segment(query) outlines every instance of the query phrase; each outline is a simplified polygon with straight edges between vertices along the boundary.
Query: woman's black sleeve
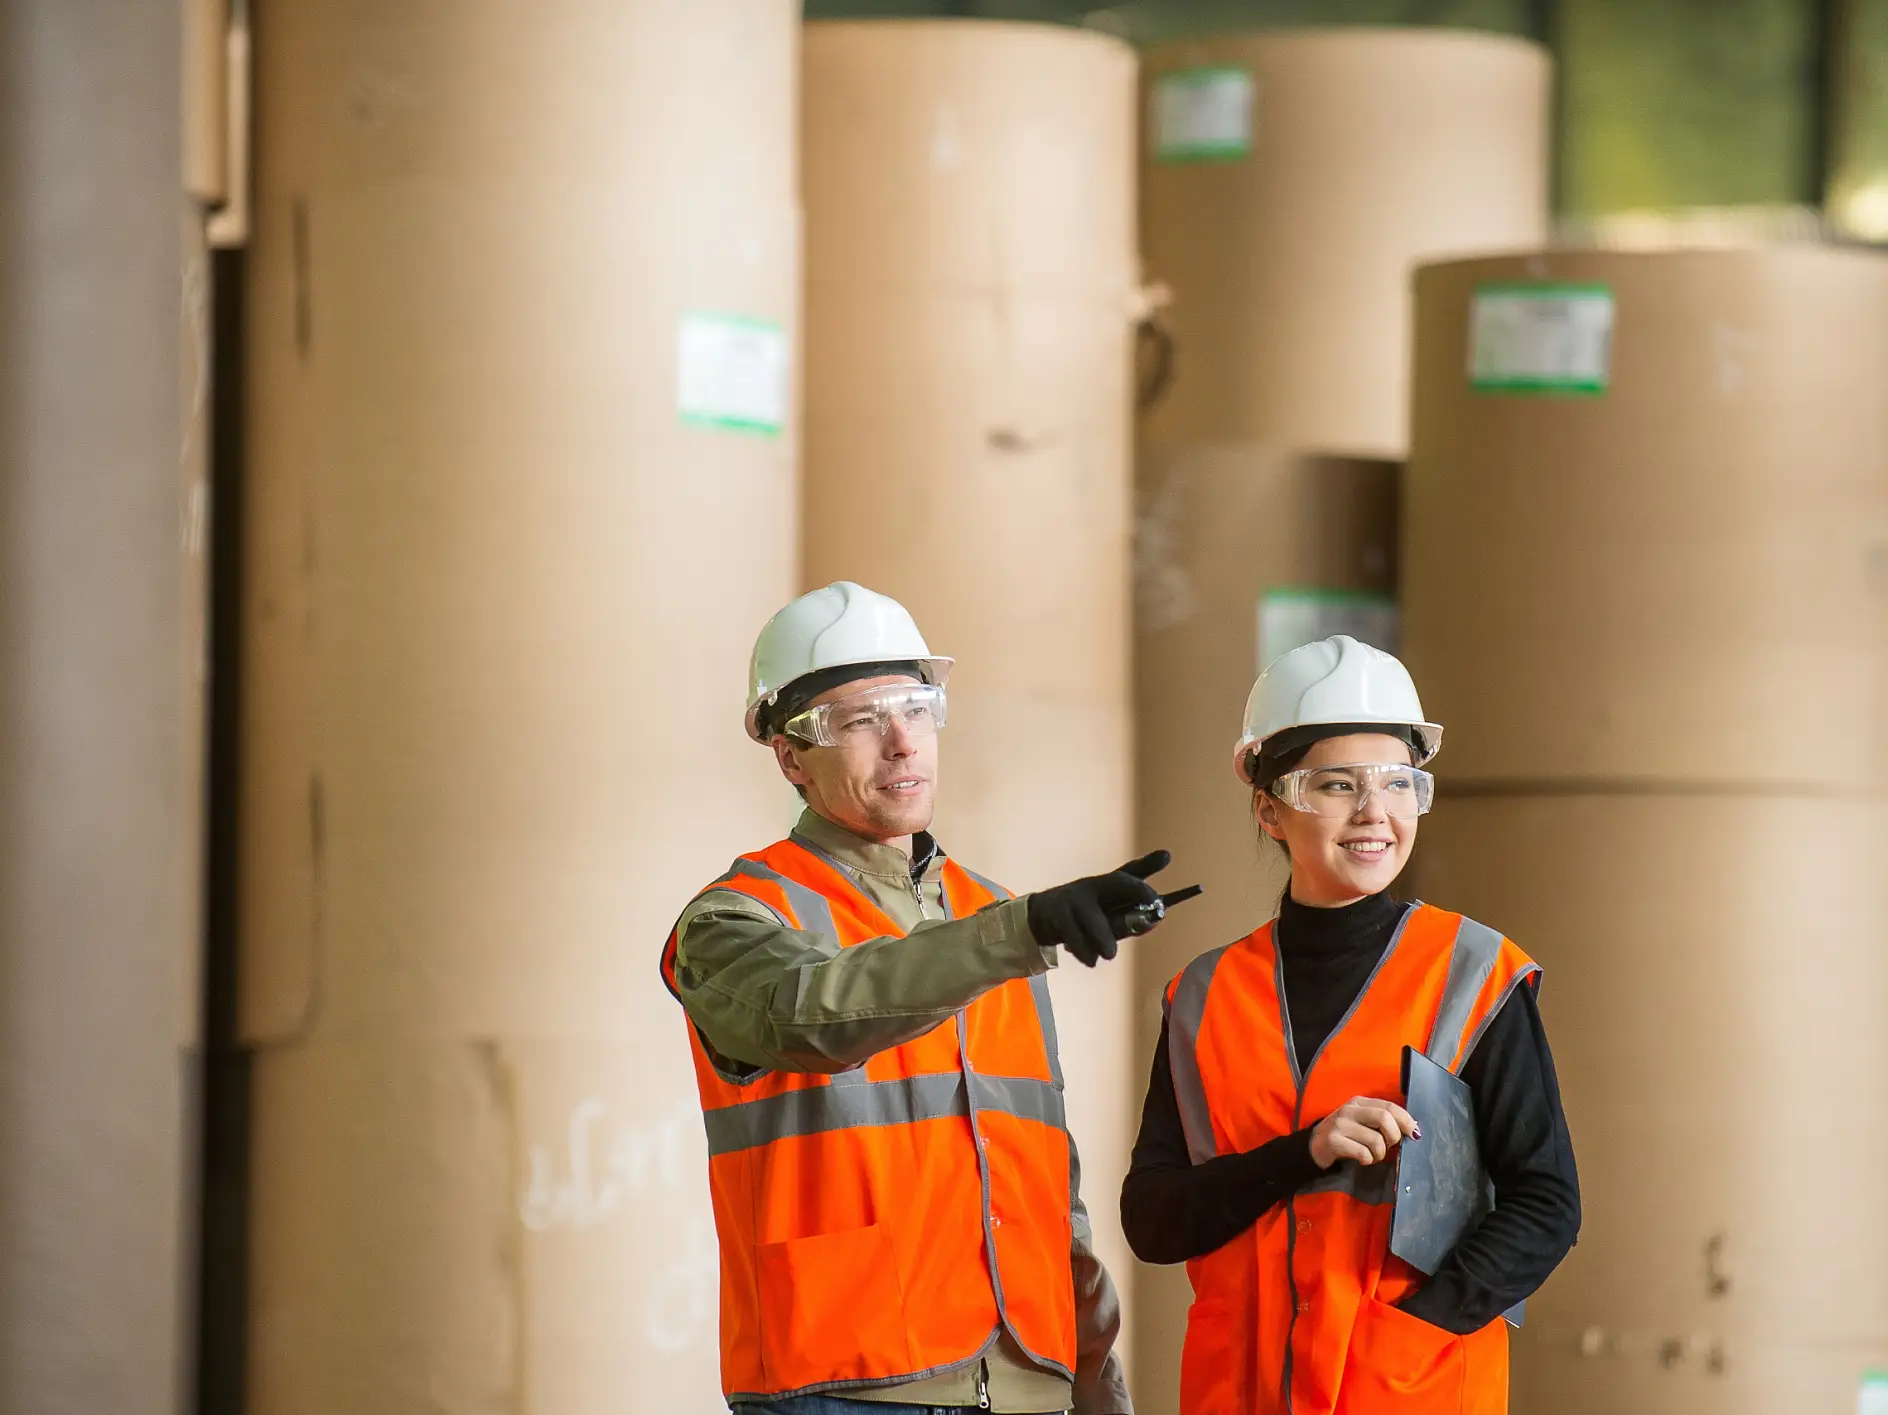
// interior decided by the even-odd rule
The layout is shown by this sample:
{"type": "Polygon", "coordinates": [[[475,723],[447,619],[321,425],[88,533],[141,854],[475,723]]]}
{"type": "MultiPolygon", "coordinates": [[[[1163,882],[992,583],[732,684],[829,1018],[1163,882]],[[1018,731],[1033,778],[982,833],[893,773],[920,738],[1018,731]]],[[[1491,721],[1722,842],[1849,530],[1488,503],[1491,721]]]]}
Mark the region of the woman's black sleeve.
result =
{"type": "Polygon", "coordinates": [[[1496,1207],[1456,1247],[1428,1284],[1402,1301],[1401,1308],[1459,1335],[1475,1331],[1536,1291],[1573,1247],[1581,1222],[1578,1176],[1552,1059],[1532,987],[1523,984],[1501,1008],[1460,1072],[1473,1091],[1480,1149],[1496,1193],[1496,1207]]]}
{"type": "Polygon", "coordinates": [[[1121,1197],[1122,1224],[1130,1248],[1143,1262],[1175,1264],[1213,1252],[1249,1228],[1266,1210],[1297,1192],[1321,1173],[1310,1157],[1310,1128],[1273,1140],[1253,1150],[1217,1157],[1196,1165],[1191,1160],[1170,1070],[1168,1034],[1164,1023],[1154,1058],[1139,1132],[1121,1197]]]}

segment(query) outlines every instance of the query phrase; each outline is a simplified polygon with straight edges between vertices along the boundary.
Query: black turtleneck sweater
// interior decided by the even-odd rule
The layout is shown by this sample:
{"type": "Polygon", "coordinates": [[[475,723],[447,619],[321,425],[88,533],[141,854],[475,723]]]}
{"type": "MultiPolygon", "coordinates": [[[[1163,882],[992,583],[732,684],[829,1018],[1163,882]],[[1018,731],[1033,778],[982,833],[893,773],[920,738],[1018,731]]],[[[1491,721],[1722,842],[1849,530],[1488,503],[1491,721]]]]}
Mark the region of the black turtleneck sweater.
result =
{"type": "MultiPolygon", "coordinates": [[[[1496,1208],[1459,1245],[1429,1283],[1403,1301],[1402,1308],[1453,1333],[1475,1331],[1535,1291],[1573,1246],[1581,1220],[1575,1164],[1553,1064],[1532,988],[1519,987],[1489,1025],[1460,1072],[1473,1091],[1482,1158],[1496,1189],[1496,1208]]],[[[1248,1229],[1268,1209],[1292,1196],[1321,1173],[1309,1153],[1313,1125],[1250,1150],[1192,1165],[1172,1084],[1167,1033],[1163,1025],[1121,1207],[1124,1232],[1136,1256],[1150,1263],[1176,1263],[1211,1253],[1248,1229]]],[[[1405,907],[1382,893],[1338,909],[1314,909],[1285,898],[1275,933],[1283,964],[1285,998],[1301,1070],[1308,1070],[1315,1055],[1358,997],[1386,948],[1405,907]]]]}

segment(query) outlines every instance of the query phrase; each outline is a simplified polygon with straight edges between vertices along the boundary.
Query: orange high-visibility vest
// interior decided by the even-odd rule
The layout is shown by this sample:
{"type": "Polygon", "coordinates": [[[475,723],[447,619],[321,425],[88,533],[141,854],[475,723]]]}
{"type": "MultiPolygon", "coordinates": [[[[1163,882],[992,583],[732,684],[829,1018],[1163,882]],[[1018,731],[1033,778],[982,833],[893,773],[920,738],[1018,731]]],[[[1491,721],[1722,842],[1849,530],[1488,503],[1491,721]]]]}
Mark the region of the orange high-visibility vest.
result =
{"type": "MultiPolygon", "coordinates": [[[[689,1031],[709,1144],[709,1177],[720,1248],[720,1322],[723,1387],[728,1396],[778,1396],[922,1378],[979,1356],[1005,1328],[1025,1353],[1050,1369],[1071,1377],[1075,1363],[1070,1146],[1048,988],[1041,976],[997,985],[924,1036],[873,1056],[862,1068],[830,1075],[768,1071],[738,1084],[719,1073],[692,1026],[689,1031]]],[[[903,931],[822,852],[787,840],[740,859],[709,890],[736,890],[764,902],[788,927],[824,933],[843,947],[903,931]]],[[[947,860],[942,879],[947,911],[960,918],[1008,894],[947,860]]],[[[673,993],[677,938],[670,933],[661,970],[673,993]]]]}
{"type": "MultiPolygon", "coordinates": [[[[1268,1209],[1246,1233],[1187,1266],[1195,1294],[1182,1351],[1182,1415],[1500,1415],[1507,1410],[1507,1328],[1500,1318],[1461,1338],[1393,1307],[1424,1279],[1388,1252],[1396,1165],[1344,1161],[1288,1201],[1268,1209]]],[[[1193,1163],[1251,1149],[1315,1123],[1357,1096],[1400,1099],[1402,1047],[1410,1045],[1457,1072],[1515,987],[1538,984],[1539,967],[1501,934],[1455,914],[1419,903],[1409,908],[1361,995],[1301,1076],[1284,996],[1282,967],[1271,922],[1241,941],[1198,957],[1167,988],[1169,1048],[1175,1091],[1193,1163]]]]}

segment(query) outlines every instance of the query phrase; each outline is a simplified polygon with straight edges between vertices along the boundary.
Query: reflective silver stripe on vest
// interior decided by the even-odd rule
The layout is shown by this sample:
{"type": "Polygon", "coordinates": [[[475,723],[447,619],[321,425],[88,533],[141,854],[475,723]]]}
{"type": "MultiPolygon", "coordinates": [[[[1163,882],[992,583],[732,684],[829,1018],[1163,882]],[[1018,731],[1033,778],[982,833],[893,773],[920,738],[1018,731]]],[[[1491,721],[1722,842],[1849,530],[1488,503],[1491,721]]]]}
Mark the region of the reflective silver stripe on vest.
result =
{"type": "Polygon", "coordinates": [[[1396,1165],[1388,1160],[1364,1167],[1355,1161],[1345,1160],[1337,1163],[1299,1191],[1300,1195],[1333,1192],[1343,1193],[1362,1203],[1373,1205],[1390,1204],[1395,1197],[1396,1165]]]}
{"type": "Polygon", "coordinates": [[[789,842],[825,863],[842,877],[863,890],[864,875],[858,868],[842,860],[830,851],[795,830],[789,837],[789,842]]]}
{"type": "MultiPolygon", "coordinates": [[[[729,879],[737,874],[774,883],[782,889],[802,931],[819,934],[837,948],[839,940],[829,900],[817,891],[768,867],[747,859],[738,859],[731,869],[729,879]]],[[[797,969],[795,1008],[802,1002],[804,991],[812,981],[810,973],[806,968],[797,969]]],[[[834,1076],[835,1084],[848,1084],[857,1079],[863,1079],[862,1072],[842,1072],[834,1076]]]]}
{"type": "Polygon", "coordinates": [[[1059,1060],[1059,1045],[1050,990],[1046,974],[1037,974],[1029,980],[1047,1058],[1048,1067],[1053,1083],[1060,1089],[1065,1083],[1059,1060]]]}
{"type": "Polygon", "coordinates": [[[971,879],[1000,901],[1008,901],[1015,897],[1009,890],[987,878],[958,864],[958,868],[971,879]]]}
{"type": "MultiPolygon", "coordinates": [[[[1029,979],[1048,1066],[1054,1084],[1060,1089],[1065,1080],[1060,1066],[1058,1040],[1050,992],[1046,975],[1036,974],[1029,979]]],[[[1015,898],[1010,892],[994,882],[952,861],[961,872],[999,901],[1006,901],[1015,898]]],[[[946,917],[955,917],[949,906],[949,892],[947,888],[940,891],[945,903],[946,917]]]]}
{"type": "Polygon", "coordinates": [[[969,1114],[960,1073],[951,1072],[861,1084],[811,1086],[703,1112],[711,1156],[723,1155],[791,1137],[818,1134],[858,1127],[905,1124],[969,1114]]]}
{"type": "MultiPolygon", "coordinates": [[[[860,1070],[832,1078],[832,1084],[810,1086],[703,1112],[710,1156],[728,1154],[785,1139],[863,1127],[895,1125],[969,1115],[963,1072],[936,1073],[879,1082],[861,1082],[851,1079],[865,1074],[860,1070]]],[[[1049,1082],[972,1073],[978,1110],[1003,1113],[1061,1128],[1066,1124],[1062,1096],[1049,1082]]]]}
{"type": "Polygon", "coordinates": [[[1481,1020],[1462,1048],[1461,1055],[1463,1066],[1474,1052],[1485,1032],[1504,1008],[1515,991],[1530,979],[1537,978],[1542,971],[1538,964],[1528,963],[1509,982],[1481,1020]]]}
{"type": "Polygon", "coordinates": [[[831,939],[837,939],[830,903],[816,891],[757,862],[746,859],[737,859],[726,874],[703,890],[704,894],[739,877],[753,878],[778,885],[785,895],[802,931],[821,933],[831,939]]]}
{"type": "Polygon", "coordinates": [[[1468,1020],[1476,1000],[1496,965],[1503,937],[1498,931],[1463,917],[1454,940],[1449,970],[1425,1053],[1433,1061],[1446,1068],[1452,1068],[1461,1045],[1468,1020]]]}
{"type": "Polygon", "coordinates": [[[1197,1046],[1212,978],[1229,944],[1199,956],[1183,971],[1168,1009],[1168,1056],[1176,1097],[1192,1163],[1201,1164],[1218,1154],[1207,1097],[1198,1067],[1197,1046]]]}
{"type": "MultiPolygon", "coordinates": [[[[1058,1089],[1064,1085],[1064,1077],[1060,1064],[1058,1039],[1047,975],[1037,974],[1029,979],[1051,1078],[1058,1089]]],[[[1012,900],[1016,897],[1001,885],[958,864],[957,868],[1000,902],[1012,900]]]]}
{"type": "Polygon", "coordinates": [[[1066,1117],[1062,1092],[1050,1083],[1036,1079],[1000,1076],[975,1071],[971,1076],[977,1108],[981,1111],[1001,1112],[1061,1129],[1066,1129],[1066,1117]]]}

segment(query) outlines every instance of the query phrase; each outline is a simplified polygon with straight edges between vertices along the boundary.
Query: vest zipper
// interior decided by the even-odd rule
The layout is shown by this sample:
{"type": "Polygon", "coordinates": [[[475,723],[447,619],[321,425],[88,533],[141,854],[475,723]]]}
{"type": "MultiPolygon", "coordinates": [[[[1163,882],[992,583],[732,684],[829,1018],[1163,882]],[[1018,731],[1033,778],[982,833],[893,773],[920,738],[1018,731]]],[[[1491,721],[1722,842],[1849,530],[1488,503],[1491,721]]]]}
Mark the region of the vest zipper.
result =
{"type": "Polygon", "coordinates": [[[1290,1312],[1282,1365],[1284,1402],[1287,1415],[1294,1411],[1293,1389],[1295,1328],[1300,1307],[1300,1299],[1295,1277],[1295,1241],[1297,1226],[1294,1197],[1287,1200],[1287,1272],[1290,1312]]]}
{"type": "Polygon", "coordinates": [[[991,1406],[987,1385],[987,1362],[980,1362],[977,1379],[978,1409],[989,1410],[991,1406]]]}
{"type": "MultiPolygon", "coordinates": [[[[1282,955],[1274,933],[1272,943],[1275,993],[1278,1003],[1286,1055],[1296,1087],[1292,1126],[1293,1133],[1302,1128],[1303,1111],[1310,1073],[1329,1045],[1347,1027],[1397,945],[1416,905],[1405,908],[1384,950],[1350,1006],[1313,1053],[1308,1064],[1300,1070],[1285,988],[1282,955]]],[[[1294,1410],[1292,1382],[1294,1363],[1294,1338],[1300,1302],[1295,1269],[1296,1226],[1295,1195],[1287,1199],[1287,1275],[1291,1304],[1283,1361],[1283,1397],[1287,1415],[1294,1410]]]]}
{"type": "MultiPolygon", "coordinates": [[[[1295,1210],[1295,1194],[1287,1198],[1287,1278],[1290,1307],[1286,1339],[1282,1362],[1285,1415],[1294,1415],[1293,1379],[1295,1360],[1295,1332],[1301,1301],[1296,1281],[1295,1256],[1297,1221],[1295,1210]]],[[[1302,1128],[1302,1115],[1310,1068],[1314,1067],[1330,1037],[1320,1046],[1303,1072],[1299,1070],[1281,971],[1275,973],[1275,987],[1277,991],[1286,1049],[1296,1085],[1292,1125],[1293,1133],[1302,1128]]],[[[1350,1019],[1348,1014],[1337,1026],[1341,1027],[1350,1019]]]]}

